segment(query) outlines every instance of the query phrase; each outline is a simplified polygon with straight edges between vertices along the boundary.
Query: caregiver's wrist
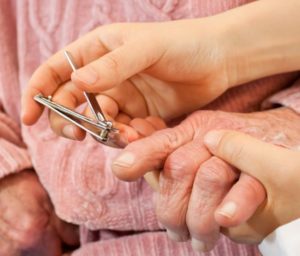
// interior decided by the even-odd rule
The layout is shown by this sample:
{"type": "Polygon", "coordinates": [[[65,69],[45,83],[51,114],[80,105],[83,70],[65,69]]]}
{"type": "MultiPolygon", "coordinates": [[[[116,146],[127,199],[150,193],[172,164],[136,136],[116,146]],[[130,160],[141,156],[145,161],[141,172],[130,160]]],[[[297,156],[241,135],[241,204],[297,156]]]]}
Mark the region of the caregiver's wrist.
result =
{"type": "Polygon", "coordinates": [[[214,17],[221,26],[222,36],[222,42],[226,50],[227,62],[226,60],[229,87],[235,86],[264,77],[276,74],[300,70],[300,26],[296,27],[295,23],[300,24],[300,18],[296,15],[300,10],[300,4],[295,1],[291,0],[286,2],[282,1],[259,1],[237,8],[214,17]],[[279,15],[283,18],[278,19],[279,15]]]}

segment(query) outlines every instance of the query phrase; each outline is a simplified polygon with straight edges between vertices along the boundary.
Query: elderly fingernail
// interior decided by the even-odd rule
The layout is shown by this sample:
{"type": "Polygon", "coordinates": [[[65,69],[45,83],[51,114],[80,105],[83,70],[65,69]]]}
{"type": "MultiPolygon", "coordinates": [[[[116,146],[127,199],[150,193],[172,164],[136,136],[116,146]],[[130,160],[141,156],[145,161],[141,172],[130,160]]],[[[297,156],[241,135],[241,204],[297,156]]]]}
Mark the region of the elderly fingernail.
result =
{"type": "Polygon", "coordinates": [[[184,235],[179,234],[168,229],[167,230],[167,234],[170,239],[178,242],[185,241],[187,240],[187,237],[184,235]]]}
{"type": "Polygon", "coordinates": [[[224,216],[228,218],[232,218],[235,214],[236,213],[237,207],[236,203],[232,202],[227,202],[229,203],[225,203],[218,211],[217,209],[217,213],[224,216]]]}
{"type": "Polygon", "coordinates": [[[64,136],[70,139],[76,140],[76,138],[74,128],[72,125],[67,125],[63,127],[62,132],[63,136],[64,136]]]}
{"type": "Polygon", "coordinates": [[[91,85],[95,83],[98,79],[98,74],[93,69],[86,67],[88,68],[83,68],[85,69],[75,71],[72,75],[72,79],[77,79],[86,84],[91,85]]]}
{"type": "Polygon", "coordinates": [[[205,243],[199,240],[192,238],[192,243],[191,241],[192,247],[195,251],[202,252],[207,250],[206,245],[205,243]]]}
{"type": "Polygon", "coordinates": [[[113,162],[113,166],[114,165],[122,167],[130,167],[134,164],[135,160],[135,158],[134,154],[127,152],[126,152],[122,154],[113,162]]]}
{"type": "Polygon", "coordinates": [[[204,142],[206,146],[207,146],[212,150],[216,149],[224,133],[223,131],[212,131],[208,133],[207,133],[204,138],[204,142]]]}

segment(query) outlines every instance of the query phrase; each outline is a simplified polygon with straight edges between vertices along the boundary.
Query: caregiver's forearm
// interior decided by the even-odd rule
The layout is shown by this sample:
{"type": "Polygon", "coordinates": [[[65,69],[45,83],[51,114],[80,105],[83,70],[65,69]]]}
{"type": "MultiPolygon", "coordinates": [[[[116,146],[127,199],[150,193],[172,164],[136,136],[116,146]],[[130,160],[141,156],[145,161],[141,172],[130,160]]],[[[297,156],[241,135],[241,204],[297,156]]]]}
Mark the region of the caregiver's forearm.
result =
{"type": "Polygon", "coordinates": [[[253,80],[271,75],[293,71],[300,70],[300,0],[262,0],[232,10],[214,17],[221,27],[225,34],[223,43],[228,51],[229,60],[228,63],[229,85],[234,86],[253,80]]]}

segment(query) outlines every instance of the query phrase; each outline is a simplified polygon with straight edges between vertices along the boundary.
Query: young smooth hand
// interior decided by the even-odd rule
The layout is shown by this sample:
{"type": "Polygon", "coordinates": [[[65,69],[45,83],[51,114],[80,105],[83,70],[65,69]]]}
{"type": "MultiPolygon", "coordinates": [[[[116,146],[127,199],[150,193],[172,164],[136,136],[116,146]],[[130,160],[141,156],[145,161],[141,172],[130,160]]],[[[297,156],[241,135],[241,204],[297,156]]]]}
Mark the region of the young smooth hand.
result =
{"type": "MultiPolygon", "coordinates": [[[[275,74],[298,70],[300,66],[299,0],[281,1],[272,0],[271,4],[267,1],[257,1],[221,14],[206,18],[158,23],[142,23],[116,24],[99,27],[71,44],[64,49],[71,53],[80,69],[72,73],[62,51],[58,52],[39,67],[33,75],[23,96],[22,105],[22,119],[25,124],[30,125],[36,122],[42,112],[42,107],[32,99],[36,94],[41,93],[45,96],[52,95],[55,101],[73,109],[85,101],[81,90],[103,94],[101,102],[105,112],[121,122],[128,122],[133,118],[143,118],[147,116],[158,116],[166,120],[192,112],[216,98],[229,88],[253,80],[275,74]],[[72,79],[73,83],[68,82],[72,79]]],[[[51,113],[51,126],[57,134],[76,139],[82,139],[84,135],[82,131],[72,126],[66,127],[67,123],[51,113]]]]}
{"type": "Polygon", "coordinates": [[[215,212],[215,218],[221,226],[227,227],[224,231],[228,236],[237,241],[242,242],[253,242],[257,243],[278,227],[294,220],[300,217],[300,204],[299,200],[300,186],[300,152],[290,150],[265,143],[249,136],[235,131],[211,131],[206,135],[204,140],[211,153],[237,168],[241,171],[241,175],[247,174],[255,178],[264,186],[267,196],[264,202],[253,215],[246,222],[236,226],[232,226],[231,220],[235,217],[235,213],[241,210],[241,200],[235,195],[235,190],[238,185],[239,181],[234,185],[224,198],[221,204],[215,212]]]}
{"type": "MultiPolygon", "coordinates": [[[[226,66],[227,60],[226,53],[221,38],[223,33],[218,29],[211,29],[211,27],[217,27],[213,20],[207,19],[201,20],[187,20],[159,23],[114,24],[98,28],[66,47],[73,57],[76,64],[81,68],[77,71],[72,73],[62,51],[58,52],[38,68],[33,75],[23,97],[23,122],[29,125],[35,123],[42,112],[41,106],[33,100],[34,95],[41,93],[46,96],[52,95],[54,101],[73,109],[85,101],[80,89],[102,94],[101,104],[105,113],[116,120],[124,123],[134,117],[158,116],[166,120],[188,113],[206,104],[220,95],[228,88],[228,82],[226,66]],[[69,83],[72,74],[73,83],[69,83]]],[[[66,123],[55,115],[51,114],[52,128],[60,135],[67,135],[62,133],[66,123]]],[[[77,137],[82,138],[79,131],[76,131],[77,137]]]]}

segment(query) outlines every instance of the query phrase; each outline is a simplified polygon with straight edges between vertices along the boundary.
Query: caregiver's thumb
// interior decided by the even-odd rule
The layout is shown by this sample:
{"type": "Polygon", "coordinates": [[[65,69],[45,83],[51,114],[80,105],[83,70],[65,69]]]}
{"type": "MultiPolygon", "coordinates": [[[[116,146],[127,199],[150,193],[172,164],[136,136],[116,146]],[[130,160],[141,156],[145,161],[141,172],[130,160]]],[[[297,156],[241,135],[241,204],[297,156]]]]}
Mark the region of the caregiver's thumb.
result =
{"type": "Polygon", "coordinates": [[[212,131],[207,134],[204,139],[204,142],[213,155],[217,156],[236,167],[241,171],[257,178],[265,187],[270,181],[274,182],[273,180],[274,174],[279,175],[284,175],[284,170],[279,166],[283,166],[283,163],[287,164],[291,158],[291,154],[295,153],[295,152],[263,142],[243,133],[232,131],[224,131],[221,130],[217,131],[212,131]]]}
{"type": "Polygon", "coordinates": [[[120,84],[129,78],[146,69],[155,63],[160,57],[162,53],[161,53],[160,49],[155,49],[154,44],[150,43],[146,44],[137,40],[133,42],[128,42],[104,55],[74,72],[71,77],[73,82],[82,90],[90,92],[96,92],[98,93],[112,88],[120,84]]]}

